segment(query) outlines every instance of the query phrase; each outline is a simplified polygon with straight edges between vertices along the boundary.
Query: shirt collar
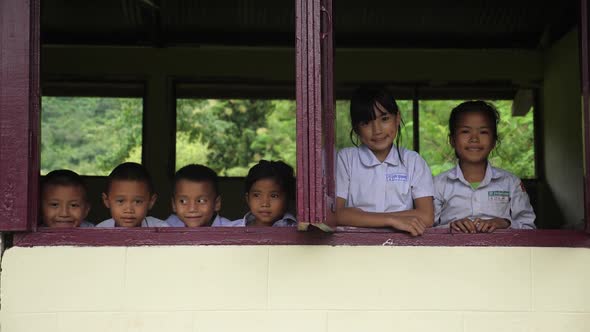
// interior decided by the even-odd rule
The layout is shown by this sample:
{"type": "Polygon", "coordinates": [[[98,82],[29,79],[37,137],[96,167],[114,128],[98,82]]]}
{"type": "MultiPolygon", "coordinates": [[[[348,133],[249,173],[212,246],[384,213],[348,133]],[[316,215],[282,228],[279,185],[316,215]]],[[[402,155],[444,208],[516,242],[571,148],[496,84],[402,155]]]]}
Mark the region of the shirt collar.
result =
{"type": "MultiPolygon", "coordinates": [[[[359,148],[360,159],[362,164],[367,167],[371,167],[376,166],[381,164],[381,163],[370,149],[366,145],[362,144],[359,148]]],[[[397,166],[399,163],[399,158],[398,151],[395,145],[393,145],[383,163],[387,163],[393,166],[397,166]]]]}
{"type": "MultiPolygon", "coordinates": [[[[290,213],[286,212],[281,219],[277,220],[274,224],[273,222],[273,227],[276,226],[281,226],[290,225],[297,222],[295,217],[290,213]]],[[[251,225],[255,220],[255,216],[250,212],[247,212],[243,219],[244,225],[247,226],[251,225]]]]}
{"type": "MultiPolygon", "coordinates": [[[[492,179],[496,179],[502,176],[492,167],[490,162],[488,160],[487,164],[485,174],[478,188],[484,187],[490,183],[492,179]]],[[[458,163],[457,164],[453,171],[449,173],[449,178],[454,180],[458,179],[465,184],[470,185],[466,180],[458,163]]]]}

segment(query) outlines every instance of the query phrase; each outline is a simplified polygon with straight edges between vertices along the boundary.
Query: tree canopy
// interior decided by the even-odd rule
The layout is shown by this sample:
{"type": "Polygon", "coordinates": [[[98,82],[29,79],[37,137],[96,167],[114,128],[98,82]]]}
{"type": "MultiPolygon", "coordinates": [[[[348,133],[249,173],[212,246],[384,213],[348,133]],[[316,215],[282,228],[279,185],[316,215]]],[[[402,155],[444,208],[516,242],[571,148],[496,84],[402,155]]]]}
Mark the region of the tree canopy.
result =
{"type": "MultiPolygon", "coordinates": [[[[295,102],[290,100],[231,99],[178,99],[177,104],[176,169],[190,163],[206,164],[223,176],[245,176],[249,168],[261,159],[282,160],[296,167],[295,102]]],[[[67,168],[86,175],[106,175],[118,164],[125,161],[141,162],[142,100],[138,98],[43,97],[42,108],[41,168],[43,173],[59,168],[67,168]]],[[[499,131],[501,142],[493,152],[490,159],[494,165],[508,170],[524,178],[535,177],[533,111],[522,117],[511,116],[511,101],[493,101],[502,116],[499,131]]],[[[419,103],[419,124],[420,152],[431,168],[434,175],[453,167],[456,161],[454,154],[448,142],[448,118],[451,110],[460,100],[426,100],[419,103]]],[[[336,101],[336,148],[352,146],[348,101],[336,101]]],[[[413,150],[413,133],[412,100],[402,100],[398,102],[405,125],[402,131],[402,146],[413,150]]]]}

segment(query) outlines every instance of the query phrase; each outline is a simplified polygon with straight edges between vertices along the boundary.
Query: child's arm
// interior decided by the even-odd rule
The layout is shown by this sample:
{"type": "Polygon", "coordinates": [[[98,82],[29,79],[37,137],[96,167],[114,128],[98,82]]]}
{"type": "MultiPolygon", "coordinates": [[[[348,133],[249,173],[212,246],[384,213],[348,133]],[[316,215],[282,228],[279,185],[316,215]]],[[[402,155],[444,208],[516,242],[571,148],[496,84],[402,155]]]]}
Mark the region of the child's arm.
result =
{"type": "Polygon", "coordinates": [[[338,196],[337,203],[336,217],[340,225],[344,225],[362,227],[388,227],[409,232],[413,236],[421,235],[427,227],[433,226],[433,209],[432,197],[422,197],[414,200],[415,209],[397,212],[385,212],[381,213],[373,212],[366,212],[360,209],[356,208],[345,207],[346,200],[338,196]]]}

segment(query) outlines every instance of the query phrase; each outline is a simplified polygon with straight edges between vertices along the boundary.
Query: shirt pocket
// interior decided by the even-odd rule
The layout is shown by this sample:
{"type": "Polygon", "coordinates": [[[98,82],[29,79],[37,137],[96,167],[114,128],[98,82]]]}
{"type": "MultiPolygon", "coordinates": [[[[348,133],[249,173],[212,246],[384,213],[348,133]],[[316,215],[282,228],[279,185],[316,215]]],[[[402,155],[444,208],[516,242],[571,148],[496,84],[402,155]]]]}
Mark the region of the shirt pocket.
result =
{"type": "Polygon", "coordinates": [[[388,181],[386,187],[386,204],[385,211],[401,211],[411,209],[413,208],[413,202],[411,192],[411,187],[408,181],[388,181]]]}
{"type": "Polygon", "coordinates": [[[510,215],[509,211],[510,207],[510,197],[507,196],[501,199],[494,199],[488,198],[483,204],[483,214],[493,217],[506,218],[510,215]]]}

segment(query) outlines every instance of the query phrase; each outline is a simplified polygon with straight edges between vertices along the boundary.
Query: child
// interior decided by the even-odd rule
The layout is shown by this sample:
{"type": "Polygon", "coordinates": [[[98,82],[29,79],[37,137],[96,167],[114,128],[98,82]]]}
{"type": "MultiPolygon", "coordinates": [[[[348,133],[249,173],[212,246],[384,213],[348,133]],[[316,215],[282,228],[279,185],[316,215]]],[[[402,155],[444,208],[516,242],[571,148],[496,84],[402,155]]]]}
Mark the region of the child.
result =
{"type": "Polygon", "coordinates": [[[245,198],[250,211],[241,219],[234,221],[237,226],[271,226],[275,227],[296,226],[297,222],[294,216],[287,212],[288,203],[294,189],[294,180],[292,167],[281,161],[270,161],[262,160],[250,169],[245,181],[245,198]]]}
{"type": "Polygon", "coordinates": [[[99,223],[96,227],[169,227],[164,221],[151,217],[145,217],[150,210],[158,197],[154,192],[150,176],[145,167],[136,163],[128,162],[119,165],[112,171],[108,178],[108,182],[107,191],[102,194],[103,203],[110,211],[112,218],[99,223]]]}
{"type": "Polygon", "coordinates": [[[191,227],[214,226],[231,226],[231,221],[218,215],[221,208],[221,196],[219,195],[217,174],[211,169],[202,165],[191,164],[184,167],[177,171],[174,178],[173,196],[171,201],[173,213],[165,220],[171,227],[191,227]]]}
{"type": "Polygon", "coordinates": [[[534,229],[535,215],[520,179],[507,171],[492,167],[488,161],[488,156],[495,146],[498,139],[497,128],[499,114],[493,106],[483,101],[468,101],[459,105],[452,110],[449,122],[449,140],[458,159],[457,166],[435,177],[435,225],[449,226],[454,230],[466,233],[487,232],[510,227],[534,229]]]}
{"type": "Polygon", "coordinates": [[[46,175],[42,182],[42,197],[41,201],[43,222],[46,226],[56,228],[89,227],[94,227],[94,224],[84,220],[87,216],[90,209],[90,205],[87,199],[86,186],[80,176],[75,172],[68,170],[54,170],[46,175]]]}
{"type": "Polygon", "coordinates": [[[389,227],[408,232],[413,236],[421,235],[427,227],[431,227],[433,223],[433,185],[431,172],[426,163],[416,152],[399,147],[401,115],[392,94],[383,89],[361,88],[356,90],[351,100],[350,113],[352,126],[351,137],[355,134],[362,144],[356,147],[345,148],[338,152],[336,191],[336,217],[340,225],[367,227],[389,227]],[[393,144],[395,138],[397,144],[393,144]]]}

